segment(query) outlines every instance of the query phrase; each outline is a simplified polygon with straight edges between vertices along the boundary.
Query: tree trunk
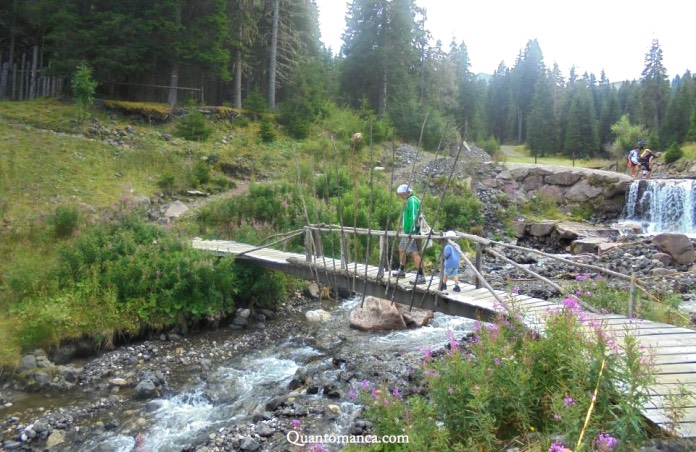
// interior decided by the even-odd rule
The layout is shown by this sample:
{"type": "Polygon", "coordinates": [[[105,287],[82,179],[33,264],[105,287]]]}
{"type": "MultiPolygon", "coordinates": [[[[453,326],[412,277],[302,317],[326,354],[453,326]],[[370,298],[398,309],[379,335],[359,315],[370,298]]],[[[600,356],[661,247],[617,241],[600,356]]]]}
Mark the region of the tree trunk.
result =
{"type": "Polygon", "coordinates": [[[382,73],[382,80],[380,85],[378,101],[379,105],[378,106],[378,111],[380,115],[386,113],[387,105],[387,76],[386,63],[382,73]]]}
{"type": "Polygon", "coordinates": [[[234,80],[233,107],[238,109],[242,108],[242,50],[240,45],[236,50],[235,60],[234,67],[234,80]]]}
{"type": "MultiPolygon", "coordinates": [[[[174,110],[177,102],[178,86],[179,62],[179,55],[175,55],[171,71],[168,97],[168,101],[170,112],[174,110]]],[[[181,15],[182,13],[182,6],[180,0],[176,4],[175,17],[175,21],[177,25],[181,25],[182,21],[181,15]]]]}
{"type": "Polygon", "coordinates": [[[268,100],[269,108],[274,112],[276,106],[275,102],[276,90],[276,70],[277,48],[278,33],[279,11],[279,6],[280,0],[273,0],[272,30],[270,48],[269,75],[268,100]]]}
{"type": "Polygon", "coordinates": [[[176,61],[173,66],[171,72],[169,90],[168,97],[168,101],[170,112],[174,110],[177,102],[178,82],[179,63],[176,61]]]}

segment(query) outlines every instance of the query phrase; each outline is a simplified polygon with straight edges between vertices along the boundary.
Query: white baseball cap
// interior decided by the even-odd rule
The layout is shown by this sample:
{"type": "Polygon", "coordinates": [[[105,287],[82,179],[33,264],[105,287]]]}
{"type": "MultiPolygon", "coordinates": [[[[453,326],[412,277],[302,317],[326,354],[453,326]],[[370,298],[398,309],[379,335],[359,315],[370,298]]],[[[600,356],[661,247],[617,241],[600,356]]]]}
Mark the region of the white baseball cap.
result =
{"type": "Polygon", "coordinates": [[[397,194],[403,194],[407,193],[411,191],[410,187],[406,184],[401,184],[397,189],[397,194]]]}

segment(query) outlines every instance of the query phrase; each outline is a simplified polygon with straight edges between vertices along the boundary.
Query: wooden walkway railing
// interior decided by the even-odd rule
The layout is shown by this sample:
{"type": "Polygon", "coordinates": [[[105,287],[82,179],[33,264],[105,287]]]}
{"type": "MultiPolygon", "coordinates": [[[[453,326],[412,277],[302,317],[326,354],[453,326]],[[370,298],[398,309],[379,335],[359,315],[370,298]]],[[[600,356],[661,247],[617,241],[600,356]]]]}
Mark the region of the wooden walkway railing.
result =
{"type": "MultiPolygon", "coordinates": [[[[414,273],[400,279],[390,275],[390,241],[400,238],[396,231],[381,231],[326,225],[312,225],[301,230],[286,234],[270,245],[256,246],[230,241],[193,239],[192,244],[194,248],[222,254],[231,254],[242,260],[327,285],[444,313],[487,321],[514,303],[514,308],[523,312],[525,322],[531,327],[543,324],[547,314],[561,306],[549,301],[493,289],[486,281],[481,269],[481,254],[487,252],[498,259],[506,257],[494,248],[512,247],[558,259],[585,269],[602,272],[610,276],[634,282],[635,278],[590,265],[578,263],[534,250],[495,242],[476,236],[458,233],[456,238],[474,241],[478,255],[474,262],[466,261],[476,272],[476,284],[460,283],[461,292],[444,293],[439,291],[440,281],[438,276],[428,276],[426,284],[414,285],[414,273]],[[379,253],[373,264],[350,261],[347,234],[379,236],[379,253]],[[341,233],[340,256],[336,258],[324,256],[321,233],[341,233]],[[268,248],[300,235],[305,234],[305,254],[293,253],[268,248]]],[[[668,395],[677,393],[681,387],[696,393],[696,331],[671,325],[631,318],[623,315],[586,312],[586,319],[600,322],[607,333],[618,339],[627,334],[635,336],[646,352],[653,355],[655,363],[655,383],[650,387],[651,399],[644,409],[645,417],[666,431],[673,431],[685,438],[696,438],[696,403],[692,400],[677,402],[676,408],[683,409],[683,415],[676,427],[671,429],[666,402],[668,395]]],[[[412,237],[426,241],[446,241],[458,247],[457,243],[439,235],[412,237]]],[[[560,288],[557,284],[527,270],[533,276],[560,288]]]]}

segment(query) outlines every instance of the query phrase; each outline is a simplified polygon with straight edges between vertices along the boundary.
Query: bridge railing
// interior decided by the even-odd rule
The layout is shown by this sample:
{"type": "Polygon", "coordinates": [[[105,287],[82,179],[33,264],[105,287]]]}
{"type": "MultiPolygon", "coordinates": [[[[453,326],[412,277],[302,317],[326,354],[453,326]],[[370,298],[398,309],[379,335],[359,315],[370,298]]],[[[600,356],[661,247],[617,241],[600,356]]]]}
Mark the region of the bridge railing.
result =
{"type": "MultiPolygon", "coordinates": [[[[528,252],[610,277],[628,281],[630,285],[629,315],[632,315],[636,289],[642,290],[647,293],[646,289],[638,284],[634,275],[626,275],[601,267],[571,260],[531,248],[491,240],[475,235],[454,231],[457,238],[453,240],[436,231],[425,234],[404,234],[397,231],[351,227],[327,224],[310,224],[304,228],[305,234],[305,251],[307,263],[312,263],[316,258],[324,256],[322,233],[340,233],[340,261],[342,270],[348,270],[350,259],[349,236],[367,236],[369,249],[369,237],[378,237],[379,251],[376,265],[378,269],[378,278],[383,277],[385,272],[391,271],[390,262],[391,254],[395,246],[389,246],[391,240],[394,243],[402,237],[421,241],[421,256],[429,243],[449,243],[459,251],[462,258],[475,274],[475,285],[477,289],[482,286],[494,292],[482,273],[482,257],[485,252],[496,259],[511,265],[563,294],[567,291],[560,285],[505,256],[503,249],[514,249],[528,252]],[[471,242],[475,248],[474,262],[470,261],[456,241],[465,240],[471,242]]],[[[594,308],[581,302],[586,310],[596,312],[594,308]]],[[[443,272],[443,263],[441,259],[440,266],[441,275],[443,272]]],[[[355,263],[359,260],[355,255],[355,263]]]]}

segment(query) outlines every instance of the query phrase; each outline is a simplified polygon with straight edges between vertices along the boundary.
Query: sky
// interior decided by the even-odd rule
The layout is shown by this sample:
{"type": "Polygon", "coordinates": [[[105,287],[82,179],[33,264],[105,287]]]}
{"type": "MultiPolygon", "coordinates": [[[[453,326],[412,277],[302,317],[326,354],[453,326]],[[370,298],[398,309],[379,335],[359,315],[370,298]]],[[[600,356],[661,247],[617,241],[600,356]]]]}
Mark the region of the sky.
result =
{"type": "MultiPolygon", "coordinates": [[[[550,69],[556,62],[566,79],[571,67],[575,65],[577,75],[593,72],[599,79],[602,69],[611,82],[639,79],[645,66],[645,55],[649,51],[653,39],[657,39],[663,52],[663,63],[670,79],[677,75],[683,75],[686,70],[696,71],[696,41],[691,30],[693,14],[688,2],[677,1],[653,2],[618,0],[586,0],[582,2],[570,2],[547,0],[416,0],[417,4],[427,10],[425,28],[430,31],[434,39],[442,41],[443,49],[448,50],[453,37],[457,43],[464,42],[468,50],[472,73],[492,74],[503,61],[507,67],[512,67],[517,56],[530,40],[537,39],[542,52],[545,65],[550,69]]],[[[318,6],[322,41],[336,53],[340,50],[349,0],[315,0],[318,6]]]]}

